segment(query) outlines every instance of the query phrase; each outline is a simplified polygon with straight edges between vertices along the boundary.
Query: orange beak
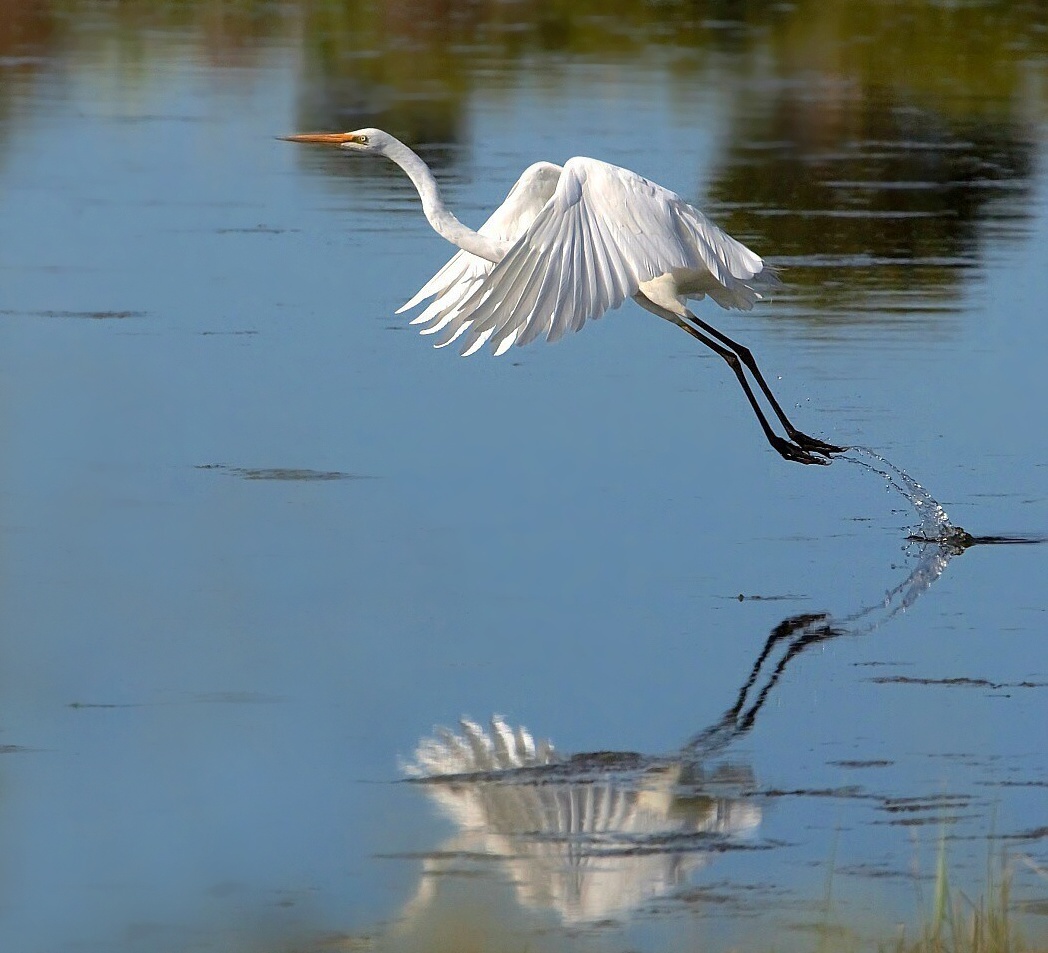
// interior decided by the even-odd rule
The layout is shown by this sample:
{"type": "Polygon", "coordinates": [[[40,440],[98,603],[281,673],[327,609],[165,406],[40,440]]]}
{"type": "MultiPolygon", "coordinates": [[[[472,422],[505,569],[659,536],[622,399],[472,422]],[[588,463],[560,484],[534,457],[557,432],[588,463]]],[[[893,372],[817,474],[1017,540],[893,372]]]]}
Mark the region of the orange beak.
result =
{"type": "Polygon", "coordinates": [[[329,145],[340,145],[346,142],[351,141],[355,138],[352,133],[313,133],[309,134],[301,134],[277,137],[281,140],[295,142],[324,144],[329,145]]]}

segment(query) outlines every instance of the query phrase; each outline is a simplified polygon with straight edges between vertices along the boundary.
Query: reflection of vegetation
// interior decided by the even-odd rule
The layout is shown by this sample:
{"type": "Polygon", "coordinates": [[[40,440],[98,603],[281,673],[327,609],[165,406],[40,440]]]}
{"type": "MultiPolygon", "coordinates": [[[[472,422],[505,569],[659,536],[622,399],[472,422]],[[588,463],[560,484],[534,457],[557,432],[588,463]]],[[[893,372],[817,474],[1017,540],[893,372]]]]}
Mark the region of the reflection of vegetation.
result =
{"type": "Polygon", "coordinates": [[[860,97],[895,89],[897,99],[920,99],[947,113],[992,115],[1043,108],[1043,80],[1048,60],[1048,11],[1042,3],[999,0],[949,5],[923,0],[855,4],[849,0],[809,0],[793,5],[712,0],[663,0],[659,4],[622,0],[524,0],[510,4],[483,2],[453,4],[443,0],[130,0],[106,5],[88,0],[5,0],[0,26],[0,57],[39,56],[116,44],[121,67],[134,63],[162,34],[218,66],[241,65],[276,40],[303,46],[310,76],[354,79],[394,100],[409,97],[457,99],[469,88],[564,56],[626,64],[655,49],[683,79],[703,62],[693,54],[730,55],[733,76],[807,77],[854,90],[860,97]]]}
{"type": "Polygon", "coordinates": [[[948,4],[915,0],[868,2],[805,0],[773,29],[772,42],[780,74],[815,73],[834,81],[852,84],[863,97],[894,89],[894,99],[923,101],[948,114],[999,116],[1002,111],[1021,112],[1034,104],[1026,101],[1037,72],[1044,78],[1048,45],[1048,8],[1042,2],[998,0],[948,4]]]}
{"type": "Polygon", "coordinates": [[[992,125],[951,118],[903,103],[862,96],[844,108],[786,93],[738,124],[738,134],[711,191],[718,217],[732,233],[753,236],[757,246],[774,250],[791,268],[788,279],[792,288],[802,287],[825,315],[828,305],[854,312],[856,285],[872,296],[872,306],[882,306],[877,293],[916,285],[926,310],[930,299],[945,307],[956,295],[957,274],[977,263],[980,224],[990,218],[1019,218],[1025,215],[1035,157],[1034,145],[1007,119],[992,125]]]}
{"type": "Polygon", "coordinates": [[[180,48],[185,52],[184,40],[189,39],[192,52],[217,65],[243,65],[251,51],[263,49],[272,38],[293,36],[296,5],[246,0],[122,0],[118,3],[100,4],[91,0],[4,0],[0,29],[0,57],[50,57],[79,52],[96,52],[109,48],[116,50],[113,62],[121,69],[141,66],[143,55],[165,48],[180,48]]]}
{"type": "Polygon", "coordinates": [[[294,36],[295,7],[251,0],[131,0],[102,4],[89,0],[1,0],[0,5],[0,147],[12,130],[7,119],[17,101],[29,103],[37,81],[56,74],[78,78],[85,72],[109,74],[115,85],[99,98],[114,98],[134,87],[165,82],[164,62],[198,58],[217,68],[257,65],[274,39],[294,36]]]}

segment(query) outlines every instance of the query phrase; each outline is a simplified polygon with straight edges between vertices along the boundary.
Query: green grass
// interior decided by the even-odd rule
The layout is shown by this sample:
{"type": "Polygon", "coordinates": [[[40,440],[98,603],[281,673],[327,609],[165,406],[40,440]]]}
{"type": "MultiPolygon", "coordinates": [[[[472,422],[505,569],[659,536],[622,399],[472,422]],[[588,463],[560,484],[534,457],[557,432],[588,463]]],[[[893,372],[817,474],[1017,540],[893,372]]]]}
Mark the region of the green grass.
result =
{"type": "Polygon", "coordinates": [[[962,892],[951,887],[947,868],[945,848],[941,844],[938,858],[932,905],[928,920],[921,927],[918,935],[912,939],[902,935],[891,945],[878,945],[882,953],[1025,953],[1039,948],[1026,942],[1011,904],[1011,875],[1005,858],[998,864],[988,863],[986,890],[982,896],[974,901],[962,892]]]}

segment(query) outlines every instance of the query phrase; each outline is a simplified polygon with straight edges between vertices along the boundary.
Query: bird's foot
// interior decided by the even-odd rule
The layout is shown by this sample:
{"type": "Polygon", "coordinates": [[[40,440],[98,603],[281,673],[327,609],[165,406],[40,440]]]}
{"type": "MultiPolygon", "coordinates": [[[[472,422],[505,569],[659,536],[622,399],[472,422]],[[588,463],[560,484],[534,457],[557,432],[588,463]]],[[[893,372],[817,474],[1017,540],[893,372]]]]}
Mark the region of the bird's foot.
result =
{"type": "Polygon", "coordinates": [[[798,431],[793,431],[788,434],[792,441],[803,450],[821,454],[827,456],[838,453],[843,453],[850,449],[849,447],[833,445],[798,431]]]}
{"type": "Polygon", "coordinates": [[[776,436],[771,441],[772,446],[784,459],[808,465],[814,464],[819,465],[829,465],[832,461],[826,456],[816,456],[818,451],[814,452],[776,436]]]}

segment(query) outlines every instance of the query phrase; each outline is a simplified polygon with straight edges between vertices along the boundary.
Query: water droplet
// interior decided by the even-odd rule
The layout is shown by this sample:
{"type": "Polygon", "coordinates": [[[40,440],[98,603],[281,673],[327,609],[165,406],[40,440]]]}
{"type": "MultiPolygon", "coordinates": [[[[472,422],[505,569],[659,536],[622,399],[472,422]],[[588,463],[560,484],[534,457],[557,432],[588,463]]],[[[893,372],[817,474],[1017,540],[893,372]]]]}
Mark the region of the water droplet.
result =
{"type": "Polygon", "coordinates": [[[963,529],[954,526],[943,508],[924,487],[881,455],[865,447],[852,447],[849,452],[841,457],[882,476],[885,480],[885,490],[898,492],[910,503],[920,521],[919,525],[912,534],[920,538],[958,545],[971,538],[963,529]]]}

